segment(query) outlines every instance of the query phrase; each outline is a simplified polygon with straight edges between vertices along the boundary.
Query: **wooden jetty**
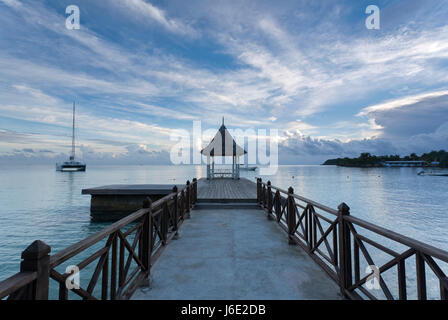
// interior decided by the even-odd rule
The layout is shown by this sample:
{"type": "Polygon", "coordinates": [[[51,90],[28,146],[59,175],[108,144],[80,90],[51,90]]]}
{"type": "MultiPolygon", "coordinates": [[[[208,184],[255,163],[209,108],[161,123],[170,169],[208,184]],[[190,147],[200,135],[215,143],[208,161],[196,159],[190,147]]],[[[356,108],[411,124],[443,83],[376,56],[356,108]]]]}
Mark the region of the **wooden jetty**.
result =
{"type": "Polygon", "coordinates": [[[256,201],[257,197],[256,184],[248,179],[242,178],[238,180],[226,178],[212,180],[200,179],[198,186],[198,200],[207,201],[217,201],[221,200],[230,202],[247,201],[251,200],[256,201]]]}
{"type": "Polygon", "coordinates": [[[448,299],[448,252],[352,216],[345,202],[334,209],[295,194],[293,188],[285,190],[258,179],[255,183],[247,180],[216,179],[208,180],[200,179],[173,188],[169,194],[158,200],[144,199],[140,209],[81,241],[51,255],[51,247],[38,239],[23,252],[20,272],[0,283],[0,299],[44,300],[49,298],[49,287],[56,286],[56,299],[64,300],[73,298],[90,299],[295,299],[337,299],[343,297],[349,299],[448,299]],[[74,274],[65,270],[68,265],[76,265],[83,275],[79,287],[69,285],[74,274]],[[377,265],[377,270],[366,274],[365,267],[377,265]],[[377,280],[378,288],[371,289],[372,277],[377,280]]]}

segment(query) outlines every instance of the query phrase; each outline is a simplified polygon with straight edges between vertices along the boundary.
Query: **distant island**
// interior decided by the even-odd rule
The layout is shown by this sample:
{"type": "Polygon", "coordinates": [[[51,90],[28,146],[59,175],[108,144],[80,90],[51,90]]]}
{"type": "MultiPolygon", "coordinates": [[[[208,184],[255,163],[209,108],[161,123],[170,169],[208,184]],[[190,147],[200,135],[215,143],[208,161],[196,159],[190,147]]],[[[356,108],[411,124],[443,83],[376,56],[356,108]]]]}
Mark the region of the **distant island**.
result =
{"type": "Polygon", "coordinates": [[[376,156],[369,153],[361,153],[360,157],[356,158],[347,158],[349,157],[326,160],[322,165],[333,165],[349,167],[383,167],[406,166],[428,166],[448,168],[448,153],[445,150],[433,151],[425,153],[419,156],[412,152],[409,156],[402,157],[398,155],[394,155],[376,156]]]}

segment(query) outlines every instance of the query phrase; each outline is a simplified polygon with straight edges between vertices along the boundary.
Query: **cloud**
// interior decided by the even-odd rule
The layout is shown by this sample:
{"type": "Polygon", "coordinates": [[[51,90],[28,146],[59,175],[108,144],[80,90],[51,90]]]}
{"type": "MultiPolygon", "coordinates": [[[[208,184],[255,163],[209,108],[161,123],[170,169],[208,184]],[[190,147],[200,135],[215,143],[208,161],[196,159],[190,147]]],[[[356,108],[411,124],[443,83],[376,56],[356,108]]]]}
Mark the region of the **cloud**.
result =
{"type": "Polygon", "coordinates": [[[379,155],[399,153],[399,149],[390,141],[383,139],[365,139],[353,140],[346,142],[336,139],[331,140],[315,138],[297,133],[289,133],[282,141],[279,145],[279,161],[281,164],[322,163],[327,159],[339,157],[354,157],[363,152],[367,152],[379,155]]]}
{"type": "Polygon", "coordinates": [[[358,116],[364,116],[378,111],[379,112],[391,110],[399,108],[408,107],[406,106],[414,105],[425,100],[446,96],[448,95],[448,91],[437,91],[435,92],[424,93],[418,95],[405,97],[403,98],[397,99],[383,103],[367,107],[361,110],[358,114],[358,116]]]}
{"type": "Polygon", "coordinates": [[[15,0],[1,0],[1,2],[2,2],[6,5],[17,9],[22,8],[22,4],[19,1],[15,0]]]}
{"type": "Polygon", "coordinates": [[[358,115],[362,117],[366,117],[373,121],[377,125],[381,127],[381,137],[394,140],[403,143],[417,135],[429,135],[433,134],[439,137],[438,129],[448,124],[448,91],[439,91],[421,94],[416,96],[411,96],[364,108],[358,115]]]}
{"type": "MultiPolygon", "coordinates": [[[[78,151],[78,159],[81,159],[89,165],[102,164],[123,164],[146,165],[165,165],[170,164],[169,152],[163,151],[150,151],[148,146],[142,145],[135,145],[131,144],[126,146],[125,151],[121,152],[99,151],[89,146],[81,145],[78,151]]],[[[53,164],[68,160],[68,155],[63,153],[56,153],[50,150],[38,150],[30,148],[15,149],[11,152],[0,155],[0,163],[29,164],[53,164]]]]}
{"type": "Polygon", "coordinates": [[[71,115],[69,109],[74,98],[79,106],[78,131],[81,135],[79,140],[92,156],[110,159],[121,154],[149,155],[144,152],[168,150],[168,136],[173,128],[191,128],[191,120],[202,119],[204,127],[218,126],[222,115],[230,126],[245,128],[278,128],[285,133],[283,148],[292,157],[322,156],[358,153],[366,149],[376,153],[403,152],[412,147],[418,150],[445,145],[448,44],[448,28],[444,20],[430,21],[444,16],[444,7],[426,6],[417,23],[393,24],[393,14],[387,27],[374,35],[357,26],[364,16],[355,19],[351,16],[358,5],[303,1],[284,1],[281,6],[268,1],[253,3],[249,1],[182,2],[164,3],[163,8],[144,0],[109,1],[110,7],[80,1],[83,16],[81,30],[67,30],[64,25],[64,11],[47,2],[3,0],[1,11],[4,27],[0,31],[0,122],[7,131],[0,131],[0,155],[17,150],[53,150],[55,154],[64,154],[69,146],[71,115]],[[113,24],[105,23],[107,14],[116,14],[113,24]],[[29,134],[29,129],[41,134],[29,134]]]}
{"type": "Polygon", "coordinates": [[[0,129],[0,142],[5,143],[13,143],[18,141],[22,141],[28,137],[30,137],[30,134],[19,132],[15,132],[10,130],[0,129]]]}
{"type": "MultiPolygon", "coordinates": [[[[246,121],[246,110],[260,109],[256,117],[264,115],[266,111],[281,122],[287,119],[291,111],[299,116],[309,116],[327,109],[335,104],[374,92],[382,88],[381,82],[393,83],[423,81],[446,82],[448,77],[432,66],[436,59],[445,58],[447,54],[446,27],[440,27],[433,30],[416,30],[402,29],[395,34],[376,39],[350,38],[341,40],[339,35],[332,41],[327,40],[339,32],[336,27],[323,34],[311,31],[306,36],[315,38],[314,42],[303,45],[302,34],[293,33],[288,29],[289,25],[273,14],[259,11],[251,15],[246,11],[252,8],[246,4],[236,8],[219,3],[209,16],[204,12],[194,19],[216,20],[217,26],[210,31],[220,44],[222,50],[242,63],[237,70],[228,70],[221,72],[199,67],[171,54],[152,55],[145,52],[138,53],[105,40],[84,26],[80,32],[68,32],[62,25],[52,22],[62,20],[55,13],[42,7],[30,9],[24,13],[31,17],[31,21],[63,36],[75,40],[78,45],[70,47],[72,54],[76,51],[82,61],[120,75],[119,79],[109,76],[96,77],[88,73],[66,71],[59,68],[45,68],[21,60],[13,61],[9,57],[4,69],[9,77],[17,77],[29,74],[29,80],[44,83],[60,84],[96,95],[105,94],[137,95],[142,98],[154,98],[172,96],[192,104],[201,110],[196,115],[211,114],[218,108],[224,112],[238,108],[238,113],[233,116],[236,120],[246,121]],[[216,18],[212,13],[224,8],[229,20],[216,18]],[[91,55],[79,49],[83,47],[89,48],[91,55]],[[39,19],[44,14],[48,19],[39,19]]],[[[127,0],[120,3],[131,10],[148,15],[166,25],[170,24],[165,12],[142,0],[127,0]]],[[[322,6],[319,11],[330,10],[329,6],[322,6]]]]}
{"type": "MultiPolygon", "coordinates": [[[[314,20],[311,27],[305,27],[286,18],[289,4],[282,4],[281,15],[274,9],[268,12],[259,10],[244,15],[244,8],[237,7],[238,13],[223,26],[217,38],[230,54],[259,76],[259,83],[270,86],[271,90],[263,97],[266,104],[278,107],[277,101],[290,112],[292,109],[298,116],[310,116],[332,108],[347,101],[353,103],[374,93],[397,89],[404,83],[422,86],[447,83],[448,78],[445,72],[440,72],[439,63],[448,57],[447,25],[424,29],[421,25],[394,29],[393,32],[383,30],[380,37],[362,36],[351,25],[350,35],[340,29],[347,23],[339,20],[339,15],[326,15],[322,12],[334,13],[337,6],[306,3],[295,10],[306,16],[313,9],[314,20]]],[[[346,12],[353,8],[341,8],[346,12]]]]}
{"type": "Polygon", "coordinates": [[[177,19],[168,18],[165,11],[144,0],[115,0],[110,3],[121,6],[125,7],[131,11],[132,13],[156,22],[170,32],[182,35],[197,36],[197,31],[192,28],[191,26],[184,23],[177,19]]]}
{"type": "MultiPolygon", "coordinates": [[[[448,91],[436,91],[398,99],[365,108],[357,115],[368,119],[371,129],[377,134],[373,137],[366,139],[355,138],[344,141],[337,139],[320,139],[305,135],[298,131],[286,134],[279,147],[279,154],[284,153],[283,160],[288,162],[309,156],[315,158],[336,157],[356,156],[363,152],[369,152],[377,155],[396,154],[405,155],[414,152],[419,154],[435,150],[443,149],[448,150],[448,91]]],[[[345,122],[345,126],[351,125],[345,122]]]]}
{"type": "Polygon", "coordinates": [[[313,133],[317,132],[318,127],[315,126],[304,122],[301,120],[296,120],[288,123],[286,125],[283,129],[289,132],[290,131],[296,131],[302,133],[313,133]]]}

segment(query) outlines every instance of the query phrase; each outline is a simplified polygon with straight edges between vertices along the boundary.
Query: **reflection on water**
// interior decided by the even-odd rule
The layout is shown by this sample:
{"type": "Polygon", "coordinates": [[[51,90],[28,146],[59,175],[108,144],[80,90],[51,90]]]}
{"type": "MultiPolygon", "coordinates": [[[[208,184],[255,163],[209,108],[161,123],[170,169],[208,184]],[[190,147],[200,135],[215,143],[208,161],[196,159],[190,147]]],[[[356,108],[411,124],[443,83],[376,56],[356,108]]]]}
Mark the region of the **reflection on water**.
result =
{"type": "MultiPolygon", "coordinates": [[[[0,168],[0,260],[0,280],[6,278],[19,270],[20,254],[33,240],[40,239],[51,245],[53,254],[70,245],[103,228],[107,223],[90,223],[90,196],[81,195],[81,189],[109,184],[140,183],[183,183],[188,179],[205,177],[205,166],[90,166],[86,172],[56,172],[53,166],[5,166],[0,168]]],[[[350,207],[353,215],[442,248],[447,250],[448,204],[447,190],[448,177],[417,176],[417,168],[374,168],[366,169],[325,166],[281,166],[275,176],[263,177],[263,180],[271,180],[272,184],[286,189],[291,185],[296,193],[334,208],[341,202],[346,202],[350,207]]],[[[252,179],[257,176],[258,172],[242,171],[241,175],[252,179]]]]}

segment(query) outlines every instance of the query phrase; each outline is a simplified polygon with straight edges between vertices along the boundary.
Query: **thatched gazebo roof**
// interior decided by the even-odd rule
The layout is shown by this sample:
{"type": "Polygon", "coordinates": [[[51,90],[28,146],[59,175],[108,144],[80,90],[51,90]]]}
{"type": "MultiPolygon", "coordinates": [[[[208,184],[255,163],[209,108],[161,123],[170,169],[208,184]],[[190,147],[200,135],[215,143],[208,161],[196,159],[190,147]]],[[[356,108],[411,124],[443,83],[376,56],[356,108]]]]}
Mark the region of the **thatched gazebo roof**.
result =
{"type": "Polygon", "coordinates": [[[201,150],[201,154],[212,157],[219,156],[241,156],[247,153],[245,149],[236,144],[236,143],[231,135],[228,131],[224,124],[224,117],[223,119],[223,123],[214,137],[211,141],[208,146],[201,150]]]}

